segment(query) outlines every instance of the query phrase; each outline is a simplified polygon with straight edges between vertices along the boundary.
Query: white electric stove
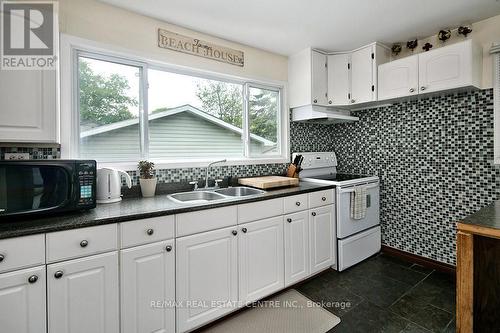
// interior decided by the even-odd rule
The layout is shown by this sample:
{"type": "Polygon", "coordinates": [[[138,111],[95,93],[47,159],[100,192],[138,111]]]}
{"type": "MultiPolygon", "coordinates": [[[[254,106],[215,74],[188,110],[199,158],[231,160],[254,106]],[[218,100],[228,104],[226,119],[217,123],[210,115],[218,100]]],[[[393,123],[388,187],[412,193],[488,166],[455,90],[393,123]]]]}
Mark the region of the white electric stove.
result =
{"type": "Polygon", "coordinates": [[[301,165],[300,180],[305,181],[336,185],[335,191],[336,195],[335,207],[336,213],[337,269],[341,271],[358,263],[380,251],[381,247],[381,239],[379,197],[379,178],[375,176],[337,173],[337,160],[334,152],[306,152],[302,153],[294,153],[293,158],[297,155],[303,155],[303,160],[301,165]],[[356,186],[362,186],[366,188],[367,197],[366,204],[366,216],[361,219],[353,219],[350,212],[351,194],[356,186]]]}

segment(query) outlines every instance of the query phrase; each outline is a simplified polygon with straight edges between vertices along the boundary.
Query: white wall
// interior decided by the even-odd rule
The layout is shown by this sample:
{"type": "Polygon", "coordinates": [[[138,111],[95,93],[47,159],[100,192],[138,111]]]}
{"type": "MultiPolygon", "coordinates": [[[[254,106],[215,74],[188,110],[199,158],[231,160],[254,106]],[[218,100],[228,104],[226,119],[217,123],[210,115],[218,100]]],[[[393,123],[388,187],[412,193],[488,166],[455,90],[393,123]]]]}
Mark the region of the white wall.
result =
{"type": "Polygon", "coordinates": [[[188,67],[254,79],[283,81],[287,81],[287,57],[221,39],[190,30],[122,9],[93,0],[59,0],[60,16],[60,31],[67,34],[140,52],[150,59],[188,67]],[[245,67],[240,67],[157,47],[157,28],[163,28],[175,32],[243,51],[245,59],[245,67]]]}
{"type": "MultiPolygon", "coordinates": [[[[483,75],[482,82],[483,88],[492,88],[493,72],[492,63],[493,65],[493,60],[489,52],[492,44],[493,43],[500,43],[500,15],[498,15],[472,24],[472,28],[473,32],[466,38],[471,38],[483,47],[483,75]]],[[[419,39],[417,49],[415,49],[414,54],[417,53],[423,52],[422,47],[426,42],[430,42],[433,46],[433,49],[452,44],[464,40],[463,36],[458,34],[456,29],[452,31],[452,37],[444,43],[439,40],[436,35],[421,39],[419,39]]],[[[413,53],[410,50],[406,48],[406,41],[402,43],[403,49],[402,51],[395,59],[410,55],[413,53]]]]}

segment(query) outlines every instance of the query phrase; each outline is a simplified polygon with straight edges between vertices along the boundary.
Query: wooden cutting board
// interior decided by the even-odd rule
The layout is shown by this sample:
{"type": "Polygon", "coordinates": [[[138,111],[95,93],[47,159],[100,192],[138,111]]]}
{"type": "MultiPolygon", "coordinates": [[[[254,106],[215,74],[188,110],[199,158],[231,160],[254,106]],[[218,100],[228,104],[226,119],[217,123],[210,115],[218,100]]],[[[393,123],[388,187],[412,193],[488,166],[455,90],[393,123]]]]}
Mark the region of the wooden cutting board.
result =
{"type": "Polygon", "coordinates": [[[299,183],[299,179],[295,178],[279,176],[266,176],[262,177],[242,178],[238,179],[239,184],[253,187],[263,189],[268,189],[277,187],[292,186],[297,186],[299,183]]]}

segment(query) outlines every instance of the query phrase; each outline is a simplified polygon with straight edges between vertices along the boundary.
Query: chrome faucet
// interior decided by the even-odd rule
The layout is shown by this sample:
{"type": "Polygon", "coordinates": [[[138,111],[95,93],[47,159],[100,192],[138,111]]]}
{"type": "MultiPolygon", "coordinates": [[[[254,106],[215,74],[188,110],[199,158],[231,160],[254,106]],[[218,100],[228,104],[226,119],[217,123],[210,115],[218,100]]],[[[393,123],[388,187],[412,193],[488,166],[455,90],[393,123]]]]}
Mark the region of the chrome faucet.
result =
{"type": "Polygon", "coordinates": [[[203,188],[207,189],[209,188],[208,184],[209,180],[208,176],[209,174],[209,170],[212,165],[220,163],[223,163],[227,161],[227,159],[223,159],[223,160],[216,161],[209,163],[206,169],[205,187],[203,188]]]}

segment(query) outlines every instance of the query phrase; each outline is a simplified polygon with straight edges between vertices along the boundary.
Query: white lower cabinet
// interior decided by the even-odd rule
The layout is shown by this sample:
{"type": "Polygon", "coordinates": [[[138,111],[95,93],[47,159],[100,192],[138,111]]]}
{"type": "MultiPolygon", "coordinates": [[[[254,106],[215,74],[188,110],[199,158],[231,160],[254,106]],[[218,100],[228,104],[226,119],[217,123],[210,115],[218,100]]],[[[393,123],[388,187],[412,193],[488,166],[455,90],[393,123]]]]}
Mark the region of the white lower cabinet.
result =
{"type": "Polygon", "coordinates": [[[173,239],[124,250],[120,252],[121,300],[121,333],[175,333],[175,257],[173,239]]]}
{"type": "Polygon", "coordinates": [[[200,326],[233,310],[233,306],[228,306],[228,302],[238,302],[238,233],[236,227],[222,229],[184,237],[176,239],[176,296],[178,307],[176,311],[177,332],[185,332],[200,326]],[[217,302],[222,304],[212,304],[217,302]]]}
{"type": "Polygon", "coordinates": [[[252,302],[284,288],[284,264],[283,241],[283,216],[272,218],[245,224],[239,226],[240,233],[239,242],[239,296],[241,301],[246,302],[252,302]]]}
{"type": "Polygon", "coordinates": [[[113,252],[47,265],[48,328],[50,333],[119,333],[119,300],[118,253],[113,252]]]}
{"type": "Polygon", "coordinates": [[[307,210],[293,214],[285,215],[284,220],[284,241],[285,263],[285,286],[291,285],[309,276],[310,268],[309,262],[310,258],[309,249],[309,215],[307,210]]]}
{"type": "Polygon", "coordinates": [[[335,241],[335,211],[333,205],[329,205],[309,210],[310,219],[309,217],[310,255],[310,274],[313,274],[334,265],[336,256],[335,241]]]}
{"type": "Polygon", "coordinates": [[[46,332],[46,280],[45,265],[33,268],[27,269],[0,274],[0,332],[29,333],[41,333],[46,332]]]}

